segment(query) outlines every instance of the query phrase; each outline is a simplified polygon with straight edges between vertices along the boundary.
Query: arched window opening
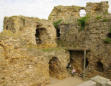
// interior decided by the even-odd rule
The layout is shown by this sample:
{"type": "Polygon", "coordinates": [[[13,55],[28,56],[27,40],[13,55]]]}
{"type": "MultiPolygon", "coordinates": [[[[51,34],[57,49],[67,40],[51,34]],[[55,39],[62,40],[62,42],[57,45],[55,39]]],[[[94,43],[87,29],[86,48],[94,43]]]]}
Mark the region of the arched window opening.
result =
{"type": "Polygon", "coordinates": [[[86,11],[83,9],[81,9],[79,13],[80,17],[82,17],[86,16],[86,11]]]}

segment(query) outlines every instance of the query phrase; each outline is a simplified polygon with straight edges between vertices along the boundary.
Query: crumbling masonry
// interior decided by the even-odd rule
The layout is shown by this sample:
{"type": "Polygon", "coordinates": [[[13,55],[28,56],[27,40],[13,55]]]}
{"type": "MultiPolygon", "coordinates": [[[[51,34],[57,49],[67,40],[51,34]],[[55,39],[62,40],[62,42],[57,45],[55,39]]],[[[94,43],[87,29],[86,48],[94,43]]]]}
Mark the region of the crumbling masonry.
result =
{"type": "Polygon", "coordinates": [[[99,74],[110,79],[111,79],[111,46],[110,42],[111,34],[110,29],[111,31],[111,14],[108,13],[108,2],[102,2],[100,3],[87,3],[87,7],[71,6],[56,6],[51,13],[48,20],[43,20],[41,19],[28,17],[20,16],[5,17],[4,22],[4,30],[0,35],[0,56],[1,60],[0,61],[0,80],[1,86],[41,86],[46,84],[50,82],[49,76],[54,77],[61,79],[68,77],[69,75],[66,68],[69,63],[76,69],[79,74],[85,74],[86,78],[94,76],[99,74]],[[81,26],[78,20],[81,19],[79,13],[81,9],[87,10],[86,11],[86,15],[87,21],[83,21],[85,22],[85,27],[81,30],[81,26]],[[57,26],[58,32],[56,29],[53,24],[53,23],[58,21],[59,20],[63,21],[57,26]],[[59,38],[57,37],[58,35],[59,33],[59,38]]]}

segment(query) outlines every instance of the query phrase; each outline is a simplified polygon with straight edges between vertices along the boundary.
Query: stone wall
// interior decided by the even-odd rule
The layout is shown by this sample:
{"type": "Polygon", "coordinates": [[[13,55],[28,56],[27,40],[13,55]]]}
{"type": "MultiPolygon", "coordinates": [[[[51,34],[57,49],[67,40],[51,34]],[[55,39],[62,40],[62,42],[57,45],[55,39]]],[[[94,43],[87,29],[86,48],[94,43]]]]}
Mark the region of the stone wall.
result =
{"type": "MultiPolygon", "coordinates": [[[[69,57],[69,52],[66,51],[66,50],[59,48],[38,48],[37,46],[31,45],[23,45],[22,40],[21,42],[20,36],[15,37],[17,36],[13,33],[11,31],[9,36],[9,34],[6,34],[10,32],[5,31],[1,33],[0,34],[0,85],[2,86],[6,85],[7,86],[44,86],[49,83],[50,83],[50,76],[51,76],[50,72],[51,70],[49,66],[50,65],[49,62],[53,57],[55,57],[57,58],[59,62],[59,66],[55,68],[56,70],[57,71],[53,71],[53,77],[55,77],[59,79],[65,79],[63,78],[68,77],[68,73],[67,72],[66,67],[68,63],[70,58],[69,57]]],[[[57,63],[56,60],[55,63],[57,63]]],[[[52,66],[54,67],[53,64],[52,66]]]]}
{"type": "Polygon", "coordinates": [[[108,10],[109,6],[107,0],[106,2],[96,3],[90,3],[92,2],[87,3],[86,7],[86,11],[88,15],[89,14],[93,16],[94,14],[98,14],[98,12],[100,16],[101,15],[105,14],[103,15],[108,14],[108,10]]]}
{"type": "Polygon", "coordinates": [[[14,33],[20,33],[22,39],[26,41],[27,44],[32,44],[44,47],[48,46],[47,47],[51,46],[49,47],[55,47],[56,45],[56,41],[55,43],[56,39],[56,31],[54,27],[48,20],[44,20],[36,18],[27,17],[21,16],[14,16],[10,17],[5,17],[4,22],[4,30],[9,30],[13,32],[14,33]],[[39,35],[37,38],[36,35],[37,31],[39,28],[39,35]]]}
{"type": "MultiPolygon", "coordinates": [[[[110,55],[111,48],[110,46],[111,44],[107,44],[103,41],[107,38],[108,38],[108,33],[110,33],[111,25],[111,15],[109,14],[108,13],[108,2],[103,2],[99,3],[88,3],[84,9],[86,9],[87,15],[87,21],[85,21],[85,26],[84,30],[80,30],[81,27],[78,21],[68,22],[70,23],[65,23],[63,22],[58,26],[60,30],[60,38],[57,43],[69,50],[70,48],[73,49],[78,49],[76,48],[83,49],[88,49],[91,51],[87,53],[87,58],[89,62],[86,72],[87,72],[87,76],[90,77],[94,76],[98,74],[99,74],[103,76],[107,77],[111,79],[110,77],[111,75],[109,71],[111,70],[110,66],[111,64],[111,53],[110,55]]],[[[48,20],[53,20],[55,15],[55,19],[57,19],[56,15],[58,16],[56,12],[56,10],[54,14],[53,10],[51,14],[53,14],[54,16],[49,16],[50,19],[48,20]]],[[[80,17],[72,16],[75,18],[80,19],[80,17]]],[[[74,20],[72,19],[70,19],[70,21],[74,20]]],[[[59,16],[60,17],[59,19],[63,17],[59,16]]],[[[61,8],[65,8],[64,6],[61,8]]],[[[63,12],[59,12],[59,14],[61,13],[63,12]]],[[[68,13],[67,10],[66,13],[68,13]]],[[[70,12],[73,13],[73,12],[74,11],[70,12]]]]}
{"type": "Polygon", "coordinates": [[[48,19],[53,22],[54,21],[61,20],[62,19],[64,23],[71,23],[78,20],[76,19],[81,16],[79,14],[79,13],[81,9],[85,8],[84,7],[74,6],[58,6],[54,7],[53,11],[50,13],[52,14],[50,14],[48,19]]]}

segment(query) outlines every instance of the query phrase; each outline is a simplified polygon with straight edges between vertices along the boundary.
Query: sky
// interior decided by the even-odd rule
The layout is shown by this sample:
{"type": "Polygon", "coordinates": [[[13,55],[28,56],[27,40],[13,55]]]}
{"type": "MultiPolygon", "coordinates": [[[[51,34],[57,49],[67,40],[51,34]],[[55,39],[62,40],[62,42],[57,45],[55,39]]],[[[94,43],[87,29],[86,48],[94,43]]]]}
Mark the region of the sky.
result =
{"type": "Polygon", "coordinates": [[[69,5],[86,6],[86,2],[96,2],[105,1],[109,1],[110,9],[109,7],[109,12],[111,12],[111,0],[0,0],[0,32],[3,28],[3,20],[5,16],[9,16],[20,15],[33,17],[37,17],[47,19],[50,13],[54,7],[54,6],[61,5],[68,6],[66,5],[70,6],[69,5]]]}

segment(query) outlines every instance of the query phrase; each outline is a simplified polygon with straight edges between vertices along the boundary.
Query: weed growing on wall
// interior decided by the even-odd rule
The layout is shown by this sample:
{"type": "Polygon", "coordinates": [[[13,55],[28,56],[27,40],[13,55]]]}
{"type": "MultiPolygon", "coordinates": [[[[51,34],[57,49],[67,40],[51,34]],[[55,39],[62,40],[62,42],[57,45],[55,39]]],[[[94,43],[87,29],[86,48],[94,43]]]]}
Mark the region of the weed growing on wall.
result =
{"type": "Polygon", "coordinates": [[[109,44],[111,43],[111,38],[107,37],[104,41],[104,43],[109,44]]]}
{"type": "Polygon", "coordinates": [[[97,21],[98,20],[102,19],[102,16],[96,16],[97,21]]]}
{"type": "Polygon", "coordinates": [[[85,28],[86,22],[88,18],[87,16],[83,17],[82,16],[79,20],[78,18],[78,22],[81,27],[80,31],[81,30],[84,30],[85,28]]]}
{"type": "Polygon", "coordinates": [[[61,19],[59,20],[58,20],[54,22],[53,23],[54,27],[57,29],[60,24],[62,23],[62,19],[61,19]]]}

